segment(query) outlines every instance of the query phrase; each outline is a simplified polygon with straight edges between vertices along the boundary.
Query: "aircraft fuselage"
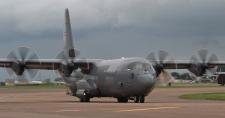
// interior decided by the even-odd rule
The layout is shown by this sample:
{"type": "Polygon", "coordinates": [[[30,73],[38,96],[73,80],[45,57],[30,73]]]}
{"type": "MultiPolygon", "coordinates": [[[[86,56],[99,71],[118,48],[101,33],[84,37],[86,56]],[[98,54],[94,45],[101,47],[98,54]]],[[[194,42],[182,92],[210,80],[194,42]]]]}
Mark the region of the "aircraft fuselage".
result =
{"type": "Polygon", "coordinates": [[[76,96],[81,97],[84,93],[89,95],[89,97],[115,97],[117,98],[122,97],[126,97],[128,98],[138,96],[145,96],[149,94],[154,87],[156,80],[155,71],[151,64],[147,60],[140,58],[120,58],[122,59],[106,60],[93,60],[95,66],[93,70],[95,70],[88,75],[85,75],[80,79],[75,78],[75,86],[71,88],[73,89],[70,91],[77,92],[72,94],[76,96]]]}

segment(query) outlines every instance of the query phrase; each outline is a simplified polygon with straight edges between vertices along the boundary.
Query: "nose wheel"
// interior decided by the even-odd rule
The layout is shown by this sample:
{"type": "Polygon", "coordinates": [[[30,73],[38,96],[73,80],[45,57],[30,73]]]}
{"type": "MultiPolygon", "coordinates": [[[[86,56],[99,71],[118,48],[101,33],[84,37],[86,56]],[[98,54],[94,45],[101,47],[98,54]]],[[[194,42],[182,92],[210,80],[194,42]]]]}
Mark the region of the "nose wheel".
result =
{"type": "Polygon", "coordinates": [[[135,103],[144,103],[145,101],[145,96],[136,96],[134,100],[135,103]]]}
{"type": "Polygon", "coordinates": [[[80,102],[90,102],[90,98],[87,92],[88,91],[84,91],[83,95],[80,97],[80,102]]]}
{"type": "Polygon", "coordinates": [[[80,102],[90,102],[90,98],[89,97],[85,95],[86,96],[83,96],[80,98],[80,102]]]}

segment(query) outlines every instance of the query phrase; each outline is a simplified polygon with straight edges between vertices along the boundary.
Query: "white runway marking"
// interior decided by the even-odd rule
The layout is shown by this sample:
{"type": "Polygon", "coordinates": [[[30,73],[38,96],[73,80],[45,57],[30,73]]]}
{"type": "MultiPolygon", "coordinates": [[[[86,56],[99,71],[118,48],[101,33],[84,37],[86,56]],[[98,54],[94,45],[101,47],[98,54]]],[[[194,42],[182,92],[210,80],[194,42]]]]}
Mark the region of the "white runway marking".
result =
{"type": "Polygon", "coordinates": [[[121,110],[115,111],[118,112],[127,112],[140,111],[154,110],[167,109],[174,109],[179,107],[156,107],[154,108],[145,108],[135,109],[121,110]]]}

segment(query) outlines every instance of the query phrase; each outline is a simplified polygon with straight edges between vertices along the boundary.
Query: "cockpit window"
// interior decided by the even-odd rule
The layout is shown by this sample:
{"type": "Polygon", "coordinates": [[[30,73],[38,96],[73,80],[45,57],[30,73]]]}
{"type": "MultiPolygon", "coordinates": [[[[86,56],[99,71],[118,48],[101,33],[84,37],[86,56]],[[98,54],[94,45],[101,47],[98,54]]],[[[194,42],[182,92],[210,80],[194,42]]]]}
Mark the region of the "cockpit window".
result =
{"type": "Polygon", "coordinates": [[[131,63],[133,64],[129,64],[127,68],[129,70],[134,70],[135,66],[136,63],[131,63]]]}
{"type": "Polygon", "coordinates": [[[128,65],[127,70],[130,71],[134,71],[140,73],[154,73],[154,69],[153,68],[150,64],[146,63],[135,62],[133,63],[128,65]]]}

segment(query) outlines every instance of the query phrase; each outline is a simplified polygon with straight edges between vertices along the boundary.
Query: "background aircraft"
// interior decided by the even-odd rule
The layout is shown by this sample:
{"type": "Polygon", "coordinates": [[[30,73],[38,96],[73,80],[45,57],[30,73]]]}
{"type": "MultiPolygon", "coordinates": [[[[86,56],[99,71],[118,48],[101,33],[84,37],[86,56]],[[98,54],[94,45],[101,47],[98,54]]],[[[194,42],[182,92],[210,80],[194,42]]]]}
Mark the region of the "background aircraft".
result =
{"type": "Polygon", "coordinates": [[[65,23],[64,44],[64,48],[62,52],[60,52],[56,59],[38,59],[37,54],[30,52],[29,48],[21,47],[14,51],[10,52],[6,59],[0,59],[0,67],[7,68],[7,72],[10,74],[14,73],[20,77],[24,77],[24,75],[29,75],[32,79],[36,74],[38,69],[49,70],[53,70],[58,71],[63,78],[67,85],[70,89],[73,96],[79,97],[81,102],[89,102],[90,98],[97,97],[113,97],[117,98],[118,102],[128,102],[129,99],[138,102],[142,103],[145,101],[145,97],[152,91],[156,84],[157,80],[156,78],[161,74],[165,74],[166,73],[165,69],[187,69],[194,73],[195,75],[200,76],[219,65],[224,65],[224,62],[219,62],[216,55],[212,54],[208,59],[208,54],[207,50],[201,50],[198,52],[200,61],[197,57],[193,56],[190,61],[166,61],[167,56],[168,58],[168,53],[164,51],[159,51],[157,60],[154,53],[150,53],[147,58],[131,57],[133,58],[123,58],[110,60],[96,59],[77,59],[78,53],[76,49],[74,49],[73,40],[68,8],[65,11],[65,23]]]}

